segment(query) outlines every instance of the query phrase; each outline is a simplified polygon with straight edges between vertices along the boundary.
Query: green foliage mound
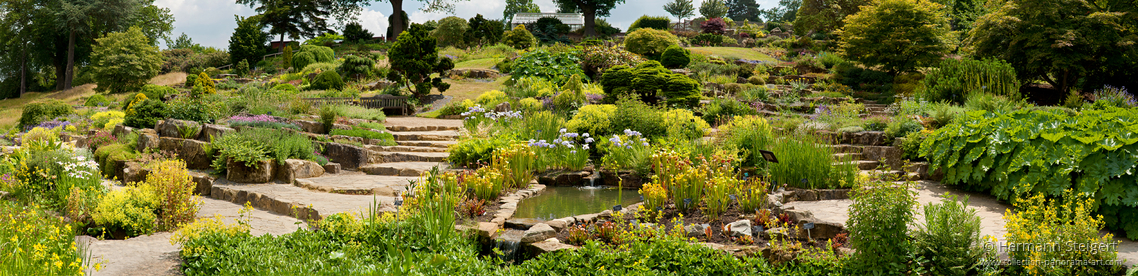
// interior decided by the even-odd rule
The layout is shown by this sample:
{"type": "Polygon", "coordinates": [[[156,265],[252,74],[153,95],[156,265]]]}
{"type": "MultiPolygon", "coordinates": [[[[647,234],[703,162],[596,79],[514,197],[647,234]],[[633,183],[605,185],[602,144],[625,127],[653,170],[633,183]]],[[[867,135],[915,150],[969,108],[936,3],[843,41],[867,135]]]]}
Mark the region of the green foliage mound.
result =
{"type": "Polygon", "coordinates": [[[643,28],[629,33],[625,41],[625,48],[630,52],[638,54],[654,60],[658,58],[667,48],[674,45],[678,45],[679,41],[678,37],[666,31],[647,28],[643,28]]]}
{"type": "Polygon", "coordinates": [[[637,30],[641,28],[649,28],[666,31],[672,29],[669,27],[670,19],[665,16],[653,16],[643,15],[631,24],[628,31],[633,31],[637,30]]]}
{"type": "Polygon", "coordinates": [[[932,102],[948,101],[958,104],[963,104],[971,93],[983,93],[1003,96],[1013,99],[1020,99],[1019,82],[1016,77],[1015,69],[1008,63],[1001,60],[989,59],[981,60],[967,59],[959,60],[948,58],[941,62],[938,68],[927,73],[922,82],[923,91],[919,91],[925,100],[932,102]]]}
{"type": "MultiPolygon", "coordinates": [[[[166,86],[155,85],[151,84],[144,85],[139,93],[145,94],[145,96],[149,99],[163,100],[168,96],[176,94],[178,92],[174,88],[166,86]]],[[[195,77],[195,83],[196,81],[196,75],[195,77]]]]}
{"type": "Polygon", "coordinates": [[[671,72],[656,61],[647,61],[632,69],[622,65],[612,67],[602,75],[601,83],[604,88],[606,99],[614,99],[620,96],[635,93],[642,97],[657,96],[667,98],[667,103],[691,107],[698,103],[700,95],[700,86],[698,82],[684,75],[671,72]]]}
{"type": "Polygon", "coordinates": [[[310,86],[311,89],[322,90],[330,90],[328,89],[342,90],[344,87],[344,83],[342,79],[339,74],[333,71],[325,71],[320,73],[315,77],[310,86]]]}
{"type": "Polygon", "coordinates": [[[427,29],[423,25],[415,24],[407,31],[399,35],[398,39],[392,46],[388,53],[392,71],[387,75],[388,79],[397,83],[409,83],[415,88],[414,93],[416,97],[422,97],[430,93],[432,88],[436,88],[441,92],[445,92],[451,85],[444,82],[439,77],[431,78],[432,74],[446,72],[454,67],[453,61],[446,57],[438,58],[438,51],[435,38],[429,36],[427,29]]]}
{"type": "Polygon", "coordinates": [[[23,109],[17,127],[20,129],[25,129],[36,126],[45,121],[48,121],[60,116],[63,116],[74,113],[74,108],[68,104],[58,100],[50,100],[45,102],[26,104],[23,109]]]}
{"type": "Polygon", "coordinates": [[[537,40],[532,33],[527,30],[524,25],[518,25],[512,30],[505,33],[502,39],[502,43],[519,50],[526,49],[533,47],[537,44],[537,40]]]}
{"type": "Polygon", "coordinates": [[[302,45],[299,51],[293,54],[292,64],[293,68],[304,68],[310,64],[316,63],[335,62],[335,53],[331,48],[322,46],[310,45],[302,45]]]}
{"type": "Polygon", "coordinates": [[[375,71],[375,66],[376,62],[375,57],[370,54],[365,55],[362,54],[358,55],[348,55],[344,57],[344,61],[336,70],[345,76],[357,79],[373,76],[375,71]]]}
{"type": "Polygon", "coordinates": [[[677,45],[669,46],[663,53],[661,57],[660,62],[664,67],[672,69],[683,68],[687,66],[691,61],[690,55],[690,51],[681,47],[677,45]]]}
{"type": "Polygon", "coordinates": [[[929,160],[931,169],[941,169],[945,172],[944,184],[959,185],[971,190],[987,191],[1001,200],[1016,200],[1039,194],[1060,197],[1067,188],[1094,195],[1108,228],[1124,230],[1129,238],[1138,240],[1138,186],[1134,185],[1138,178],[1133,172],[1138,164],[1138,157],[1132,153],[1138,151],[1138,114],[1129,109],[1109,108],[1102,110],[1088,110],[1080,114],[1071,114],[1058,110],[1034,110],[1026,109],[1002,114],[974,111],[958,116],[955,123],[942,127],[928,137],[921,145],[920,154],[929,160]]]}
{"type": "Polygon", "coordinates": [[[157,121],[166,118],[169,111],[167,105],[160,101],[152,99],[146,99],[139,103],[134,104],[125,112],[124,125],[136,128],[152,128],[156,125],[157,121]]]}

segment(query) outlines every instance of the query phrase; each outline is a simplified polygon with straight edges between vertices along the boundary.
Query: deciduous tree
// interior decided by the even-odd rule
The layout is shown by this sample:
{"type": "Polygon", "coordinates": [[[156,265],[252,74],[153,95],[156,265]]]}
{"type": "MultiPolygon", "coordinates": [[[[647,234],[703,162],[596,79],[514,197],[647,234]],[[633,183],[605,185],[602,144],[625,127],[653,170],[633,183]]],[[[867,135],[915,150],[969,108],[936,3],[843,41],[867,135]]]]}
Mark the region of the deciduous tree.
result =
{"type": "Polygon", "coordinates": [[[692,0],[674,0],[671,2],[666,3],[663,7],[665,11],[674,16],[680,21],[686,18],[693,16],[695,9],[692,3],[692,0]]]}
{"type": "Polygon", "coordinates": [[[506,0],[506,6],[503,12],[503,22],[508,23],[512,23],[512,20],[515,14],[520,13],[541,13],[540,7],[534,4],[532,0],[506,0]]]}
{"type": "Polygon", "coordinates": [[[728,11],[728,7],[725,1],[721,0],[707,0],[702,3],[699,9],[702,16],[708,19],[715,18],[721,18],[726,15],[728,11]]]}
{"type": "Polygon", "coordinates": [[[137,27],[131,27],[127,32],[117,33],[110,33],[106,37],[98,39],[93,52],[91,68],[97,84],[96,91],[107,93],[117,93],[133,91],[137,91],[159,72],[163,59],[157,46],[151,45],[147,36],[137,27]]]}
{"type": "Polygon", "coordinates": [[[943,58],[948,49],[949,28],[945,17],[939,12],[944,6],[924,0],[878,0],[874,5],[846,18],[846,26],[838,33],[841,37],[839,44],[847,59],[857,61],[869,66],[881,66],[886,70],[894,74],[912,71],[919,67],[932,65],[943,58]]]}

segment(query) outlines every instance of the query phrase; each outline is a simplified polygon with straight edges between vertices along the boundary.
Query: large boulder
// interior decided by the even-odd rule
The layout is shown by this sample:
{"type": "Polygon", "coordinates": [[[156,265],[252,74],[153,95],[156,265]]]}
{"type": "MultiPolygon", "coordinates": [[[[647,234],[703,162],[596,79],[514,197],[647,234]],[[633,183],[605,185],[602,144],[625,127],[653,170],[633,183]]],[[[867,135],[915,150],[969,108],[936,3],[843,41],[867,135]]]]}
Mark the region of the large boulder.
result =
{"type": "Polygon", "coordinates": [[[526,246],[526,252],[531,256],[537,256],[541,254],[563,250],[574,250],[580,247],[562,243],[556,238],[551,238],[546,240],[538,242],[533,243],[526,246]]]}
{"type": "Polygon", "coordinates": [[[204,124],[204,125],[200,134],[198,140],[209,142],[211,139],[219,137],[225,134],[235,132],[234,129],[226,126],[213,124],[204,124]]]}
{"type": "Polygon", "coordinates": [[[321,133],[326,133],[323,123],[319,122],[303,120],[296,120],[297,125],[305,132],[323,134],[321,133]]]}
{"type": "Polygon", "coordinates": [[[726,231],[732,236],[751,236],[752,232],[751,221],[745,219],[743,220],[739,220],[731,223],[726,226],[726,231]]]}
{"type": "Polygon", "coordinates": [[[325,156],[327,156],[330,161],[338,163],[345,169],[356,169],[369,162],[369,153],[367,149],[351,145],[336,143],[325,143],[325,156]]]}
{"type": "Polygon", "coordinates": [[[124,164],[122,181],[124,184],[128,183],[137,182],[145,182],[146,177],[149,173],[149,170],[144,169],[141,163],[132,161],[130,162],[125,162],[124,164]]]}
{"type": "Polygon", "coordinates": [[[253,164],[245,164],[245,163],[233,160],[228,160],[227,165],[227,179],[230,181],[240,183],[266,183],[272,181],[275,165],[273,160],[265,160],[259,161],[253,164]]]}
{"type": "Polygon", "coordinates": [[[155,128],[159,135],[163,137],[171,137],[192,139],[198,137],[202,130],[202,126],[199,122],[171,119],[167,119],[158,123],[155,128]]]}
{"type": "Polygon", "coordinates": [[[496,79],[500,77],[501,73],[496,70],[490,69],[466,68],[462,69],[453,69],[446,72],[446,76],[449,78],[464,78],[487,79],[496,79]]]}
{"type": "Polygon", "coordinates": [[[159,141],[159,149],[173,152],[187,163],[187,168],[194,169],[209,169],[214,156],[207,153],[204,149],[210,144],[201,141],[167,137],[161,137],[159,141]]]}
{"type": "Polygon", "coordinates": [[[797,222],[798,230],[797,237],[805,237],[809,236],[811,239],[818,240],[827,240],[832,239],[839,234],[846,231],[842,223],[821,221],[816,219],[809,219],[807,220],[801,220],[797,222]],[[813,229],[805,229],[806,223],[813,223],[813,229]]]}
{"type": "Polygon", "coordinates": [[[145,152],[146,149],[153,148],[158,148],[160,143],[160,138],[156,131],[152,129],[143,129],[139,134],[139,136],[136,147],[136,152],[145,152]]]}
{"type": "Polygon", "coordinates": [[[115,126],[114,130],[112,131],[112,135],[116,137],[117,138],[121,138],[125,135],[134,131],[134,128],[120,124],[115,126]]]}
{"type": "Polygon", "coordinates": [[[523,236],[521,240],[522,243],[532,243],[542,241],[551,238],[556,237],[557,233],[552,227],[544,223],[538,223],[524,232],[523,236]]]}
{"type": "Polygon", "coordinates": [[[213,183],[216,178],[205,173],[200,172],[190,171],[189,173],[192,178],[192,181],[196,184],[195,193],[202,196],[208,196],[211,194],[213,183]]]}
{"type": "Polygon", "coordinates": [[[284,165],[280,166],[277,171],[277,179],[284,181],[287,183],[293,183],[296,179],[316,177],[320,176],[324,174],[324,168],[317,163],[309,160],[291,159],[287,159],[284,165]]]}

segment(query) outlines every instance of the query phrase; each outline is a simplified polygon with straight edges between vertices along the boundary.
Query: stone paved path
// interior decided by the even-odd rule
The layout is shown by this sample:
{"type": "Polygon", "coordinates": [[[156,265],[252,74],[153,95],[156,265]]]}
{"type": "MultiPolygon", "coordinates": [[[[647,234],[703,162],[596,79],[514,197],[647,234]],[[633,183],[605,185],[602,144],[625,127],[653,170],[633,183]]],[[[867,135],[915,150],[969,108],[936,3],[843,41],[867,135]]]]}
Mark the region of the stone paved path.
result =
{"type": "MultiPolygon", "coordinates": [[[[935,181],[917,181],[914,189],[917,193],[917,202],[922,205],[937,203],[946,200],[944,193],[956,194],[961,200],[965,196],[969,196],[969,207],[975,209],[981,220],[981,236],[988,235],[994,236],[1003,242],[1005,233],[1003,215],[1011,206],[998,200],[989,194],[966,192],[947,187],[935,181]]],[[[806,201],[785,203],[784,208],[794,207],[795,210],[809,210],[818,220],[837,223],[844,225],[848,218],[848,210],[852,200],[823,200],[821,201],[806,201]]],[[[1119,241],[1118,259],[1126,259],[1126,265],[1133,265],[1138,264],[1138,243],[1124,238],[1120,238],[1116,236],[1115,240],[1119,241]]],[[[915,222],[924,223],[923,207],[916,211],[915,222]]]]}

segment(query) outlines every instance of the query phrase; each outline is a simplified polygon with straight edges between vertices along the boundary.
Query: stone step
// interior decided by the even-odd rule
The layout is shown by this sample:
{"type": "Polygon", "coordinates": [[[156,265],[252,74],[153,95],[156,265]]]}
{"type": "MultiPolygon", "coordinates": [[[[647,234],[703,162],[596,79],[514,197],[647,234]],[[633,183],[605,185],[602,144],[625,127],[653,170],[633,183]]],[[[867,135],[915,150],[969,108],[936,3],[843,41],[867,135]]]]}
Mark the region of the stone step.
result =
{"type": "Polygon", "coordinates": [[[890,180],[912,181],[921,180],[922,177],[918,174],[914,173],[907,173],[903,171],[897,170],[884,171],[880,170],[866,170],[859,173],[862,175],[868,177],[872,179],[880,179],[887,176],[890,180]]]}
{"type": "Polygon", "coordinates": [[[372,145],[366,147],[370,150],[384,152],[446,152],[448,148],[430,147],[401,146],[376,146],[372,145]]]}
{"type": "Polygon", "coordinates": [[[372,164],[360,167],[360,171],[370,175],[404,176],[413,177],[421,176],[424,172],[430,171],[434,166],[438,166],[440,170],[445,170],[450,167],[445,163],[431,162],[390,162],[386,163],[372,164]]]}
{"type": "Polygon", "coordinates": [[[866,111],[870,113],[877,112],[885,112],[885,111],[887,107],[868,107],[867,105],[866,110],[866,111]]]}
{"type": "Polygon", "coordinates": [[[452,141],[457,139],[459,135],[457,131],[449,130],[444,131],[425,131],[403,132],[390,132],[396,141],[452,141]]]}
{"type": "Polygon", "coordinates": [[[462,126],[443,126],[439,125],[417,126],[410,126],[394,125],[392,126],[386,126],[386,129],[390,131],[396,131],[401,132],[414,131],[418,132],[425,131],[432,131],[455,130],[459,130],[462,126]]]}
{"type": "Polygon", "coordinates": [[[329,193],[355,195],[371,195],[391,197],[398,193],[405,192],[408,185],[413,181],[419,181],[419,176],[400,176],[378,175],[341,175],[337,176],[331,176],[301,179],[297,180],[295,186],[315,191],[329,193]]]}
{"type": "Polygon", "coordinates": [[[860,170],[871,170],[876,169],[879,165],[879,161],[859,160],[848,162],[836,162],[832,164],[836,166],[848,164],[852,162],[860,170]]]}
{"type": "Polygon", "coordinates": [[[329,215],[343,212],[362,213],[368,213],[373,206],[380,206],[377,212],[393,212],[397,210],[393,205],[394,198],[389,196],[369,195],[354,195],[319,192],[291,185],[273,184],[237,184],[220,179],[212,188],[210,197],[239,204],[250,203],[253,207],[275,213],[306,220],[319,220],[329,215]]]}
{"type": "Polygon", "coordinates": [[[852,161],[855,160],[862,160],[863,158],[863,154],[861,153],[834,153],[833,155],[835,159],[836,160],[846,160],[846,158],[850,158],[848,159],[852,161]]]}
{"type": "Polygon", "coordinates": [[[892,114],[887,112],[881,111],[872,111],[874,112],[869,112],[869,116],[874,117],[872,116],[876,116],[887,117],[892,116],[892,114]]]}
{"type": "Polygon", "coordinates": [[[458,142],[455,141],[396,141],[396,144],[400,146],[426,147],[442,148],[445,149],[454,144],[458,142]]]}
{"type": "Polygon", "coordinates": [[[395,162],[444,162],[449,155],[449,153],[443,152],[384,152],[372,151],[371,154],[380,156],[384,163],[395,162]]]}
{"type": "Polygon", "coordinates": [[[890,105],[885,104],[867,103],[866,103],[863,105],[867,108],[886,108],[890,105]]]}
{"type": "Polygon", "coordinates": [[[837,145],[830,145],[833,149],[834,154],[835,153],[861,153],[864,147],[864,146],[853,145],[849,144],[839,144],[837,145]]]}

